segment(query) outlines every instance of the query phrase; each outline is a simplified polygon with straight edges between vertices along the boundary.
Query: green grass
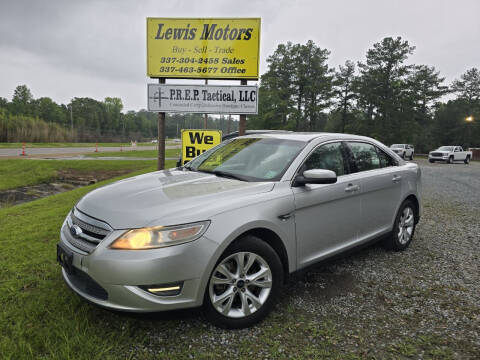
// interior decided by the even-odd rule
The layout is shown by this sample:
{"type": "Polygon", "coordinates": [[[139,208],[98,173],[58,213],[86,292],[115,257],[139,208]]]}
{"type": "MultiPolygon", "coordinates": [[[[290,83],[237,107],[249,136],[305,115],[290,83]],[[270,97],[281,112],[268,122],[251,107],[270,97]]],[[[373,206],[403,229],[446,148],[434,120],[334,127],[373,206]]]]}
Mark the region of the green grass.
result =
{"type": "MultiPolygon", "coordinates": [[[[111,152],[104,152],[92,153],[85,156],[89,157],[138,157],[153,158],[157,158],[158,153],[157,150],[136,150],[132,151],[125,151],[119,152],[121,151],[111,152]]],[[[165,149],[166,157],[179,157],[182,149],[165,149]]]]}
{"type": "MultiPolygon", "coordinates": [[[[28,149],[33,147],[37,148],[54,147],[95,147],[97,143],[30,143],[28,141],[25,145],[28,149]]],[[[98,143],[98,147],[114,147],[125,146],[129,147],[131,143],[98,143]]],[[[0,148],[22,148],[22,143],[10,143],[0,142],[0,148]]],[[[154,146],[155,144],[148,142],[143,143],[137,143],[137,146],[154,146]]],[[[167,144],[172,145],[177,143],[167,141],[167,144]]]]}
{"type": "Polygon", "coordinates": [[[148,160],[133,161],[127,160],[114,160],[110,161],[84,160],[79,161],[67,160],[39,160],[17,159],[0,160],[0,190],[12,189],[18,187],[38,184],[51,181],[55,179],[59,170],[73,170],[77,172],[83,172],[87,173],[126,170],[133,171],[147,168],[151,171],[155,170],[155,162],[148,160]]]}

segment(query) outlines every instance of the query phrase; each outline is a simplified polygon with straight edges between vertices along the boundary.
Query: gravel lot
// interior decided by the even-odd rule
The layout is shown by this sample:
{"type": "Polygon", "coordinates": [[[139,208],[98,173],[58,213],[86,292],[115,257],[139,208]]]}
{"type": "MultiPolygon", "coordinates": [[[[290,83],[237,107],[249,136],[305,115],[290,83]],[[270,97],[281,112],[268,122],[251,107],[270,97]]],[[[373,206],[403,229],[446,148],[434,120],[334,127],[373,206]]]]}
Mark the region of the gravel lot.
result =
{"type": "Polygon", "coordinates": [[[251,329],[228,331],[218,329],[206,324],[198,310],[160,314],[153,321],[168,322],[170,331],[150,331],[145,343],[131,349],[130,356],[143,358],[148,356],[169,358],[170,353],[181,357],[236,358],[353,358],[396,359],[400,358],[461,359],[479,359],[480,352],[480,164],[429,164],[424,160],[419,160],[423,173],[423,215],[413,242],[407,251],[398,253],[385,251],[381,246],[375,245],[338,260],[317,266],[286,287],[284,296],[273,313],[261,324],[251,329]]]}

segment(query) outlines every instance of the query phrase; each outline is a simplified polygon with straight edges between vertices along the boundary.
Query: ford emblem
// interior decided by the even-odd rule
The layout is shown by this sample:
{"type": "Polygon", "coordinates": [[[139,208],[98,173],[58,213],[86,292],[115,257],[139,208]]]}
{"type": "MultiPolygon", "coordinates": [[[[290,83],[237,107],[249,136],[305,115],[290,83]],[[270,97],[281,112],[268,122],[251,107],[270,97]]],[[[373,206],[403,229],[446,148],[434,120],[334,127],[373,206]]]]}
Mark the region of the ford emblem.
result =
{"type": "Polygon", "coordinates": [[[73,236],[78,236],[82,233],[82,229],[77,225],[73,225],[70,227],[70,231],[73,236]]]}

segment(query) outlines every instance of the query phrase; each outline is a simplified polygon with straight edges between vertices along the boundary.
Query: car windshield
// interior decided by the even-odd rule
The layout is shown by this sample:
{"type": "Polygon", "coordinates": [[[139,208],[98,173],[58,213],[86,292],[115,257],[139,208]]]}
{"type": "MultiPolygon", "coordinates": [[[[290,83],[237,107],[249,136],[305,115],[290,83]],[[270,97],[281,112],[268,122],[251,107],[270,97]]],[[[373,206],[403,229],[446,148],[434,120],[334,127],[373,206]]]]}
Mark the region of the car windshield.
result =
{"type": "Polygon", "coordinates": [[[185,165],[185,168],[190,170],[211,173],[221,176],[230,177],[246,181],[278,181],[298,154],[304,147],[306,143],[302,141],[290,140],[271,138],[257,138],[249,137],[247,138],[238,138],[224,142],[194,159],[185,165]]]}
{"type": "Polygon", "coordinates": [[[394,144],[390,146],[392,147],[390,148],[399,148],[403,149],[404,148],[404,144],[394,144]]]}
{"type": "Polygon", "coordinates": [[[440,147],[436,150],[443,151],[453,151],[454,149],[454,147],[452,146],[444,146],[440,147]]]}

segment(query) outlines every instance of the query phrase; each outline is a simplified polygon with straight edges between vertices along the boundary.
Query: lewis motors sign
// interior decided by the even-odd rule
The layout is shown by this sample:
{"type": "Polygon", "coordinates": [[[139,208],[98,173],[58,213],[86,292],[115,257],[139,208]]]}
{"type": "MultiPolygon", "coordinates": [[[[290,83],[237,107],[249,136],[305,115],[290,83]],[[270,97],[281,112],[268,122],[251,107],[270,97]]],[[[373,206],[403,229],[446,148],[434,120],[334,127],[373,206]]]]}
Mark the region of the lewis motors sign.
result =
{"type": "Polygon", "coordinates": [[[258,90],[257,86],[238,86],[228,85],[224,86],[210,85],[190,85],[148,84],[148,110],[158,112],[204,113],[225,114],[257,114],[258,110],[258,90]]]}

